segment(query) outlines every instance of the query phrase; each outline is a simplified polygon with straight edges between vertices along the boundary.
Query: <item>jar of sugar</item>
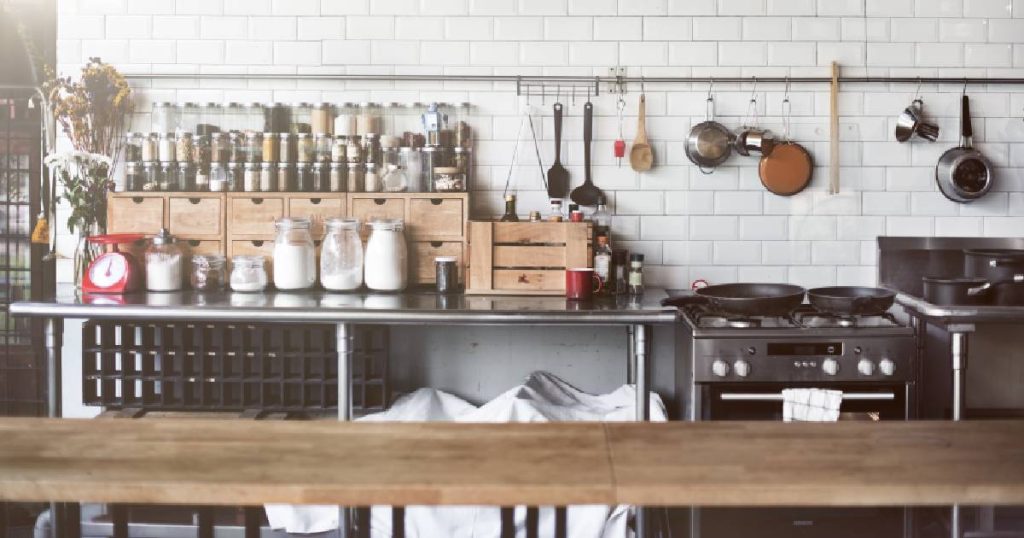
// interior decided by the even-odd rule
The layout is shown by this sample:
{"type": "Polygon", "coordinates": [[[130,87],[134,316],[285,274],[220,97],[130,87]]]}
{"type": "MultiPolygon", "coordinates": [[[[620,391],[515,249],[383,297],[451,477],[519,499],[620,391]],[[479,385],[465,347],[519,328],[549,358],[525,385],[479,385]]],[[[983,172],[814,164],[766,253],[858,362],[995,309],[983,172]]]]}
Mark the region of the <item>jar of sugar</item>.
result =
{"type": "Polygon", "coordinates": [[[276,221],[277,234],[273,252],[274,274],[273,278],[275,287],[280,290],[301,290],[310,288],[315,284],[317,275],[317,268],[315,264],[315,247],[310,233],[311,223],[310,219],[296,218],[283,218],[276,221]]]}
{"type": "Polygon", "coordinates": [[[146,249],[145,256],[147,290],[154,292],[168,292],[181,290],[183,285],[184,253],[180,246],[176,242],[175,237],[170,234],[166,228],[161,228],[158,234],[152,238],[150,246],[146,249]]]}
{"type": "Polygon", "coordinates": [[[364,273],[366,286],[372,290],[385,291],[400,291],[406,287],[408,278],[407,271],[407,249],[404,233],[404,222],[400,219],[382,219],[369,222],[371,232],[366,248],[364,273]]]}
{"type": "Polygon", "coordinates": [[[359,221],[355,219],[333,218],[326,221],[326,235],[323,242],[320,259],[320,280],[324,288],[330,291],[349,291],[358,289],[363,283],[363,248],[359,233],[359,221]]]}

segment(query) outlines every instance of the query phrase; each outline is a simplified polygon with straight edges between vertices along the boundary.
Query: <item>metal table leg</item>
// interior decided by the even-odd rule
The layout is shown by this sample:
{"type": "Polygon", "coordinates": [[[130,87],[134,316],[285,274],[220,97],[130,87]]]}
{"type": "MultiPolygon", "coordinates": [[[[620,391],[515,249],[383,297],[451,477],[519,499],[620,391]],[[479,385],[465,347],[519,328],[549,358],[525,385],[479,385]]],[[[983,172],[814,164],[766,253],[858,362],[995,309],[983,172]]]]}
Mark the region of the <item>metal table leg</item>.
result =
{"type": "MultiPolygon", "coordinates": [[[[351,366],[354,349],[353,340],[353,324],[339,323],[336,328],[336,344],[338,356],[338,421],[351,421],[352,406],[351,401],[351,366]]],[[[350,535],[351,525],[351,510],[346,507],[339,507],[339,538],[346,538],[350,535]]]]}
{"type": "MultiPolygon", "coordinates": [[[[636,420],[641,422],[650,420],[649,387],[650,378],[649,363],[649,344],[650,326],[638,325],[632,326],[632,358],[636,389],[636,420]]],[[[636,537],[643,538],[648,537],[647,520],[644,507],[636,506],[636,537]]]]}
{"type": "MultiPolygon", "coordinates": [[[[952,358],[952,420],[957,421],[963,420],[965,405],[965,379],[967,363],[967,334],[963,332],[952,332],[951,336],[952,358]]],[[[952,538],[960,538],[962,534],[961,509],[959,505],[953,505],[951,510],[950,531],[952,538]]]]}
{"type": "MultiPolygon", "coordinates": [[[[45,318],[43,332],[47,377],[47,417],[52,418],[58,418],[62,416],[61,407],[62,389],[61,384],[60,361],[60,336],[58,332],[59,320],[55,318],[45,318]]],[[[51,525],[54,537],[68,536],[72,538],[77,538],[79,534],[74,531],[80,527],[67,521],[68,512],[64,503],[50,502],[51,525]]],[[[76,515],[78,511],[72,510],[76,515]]]]}

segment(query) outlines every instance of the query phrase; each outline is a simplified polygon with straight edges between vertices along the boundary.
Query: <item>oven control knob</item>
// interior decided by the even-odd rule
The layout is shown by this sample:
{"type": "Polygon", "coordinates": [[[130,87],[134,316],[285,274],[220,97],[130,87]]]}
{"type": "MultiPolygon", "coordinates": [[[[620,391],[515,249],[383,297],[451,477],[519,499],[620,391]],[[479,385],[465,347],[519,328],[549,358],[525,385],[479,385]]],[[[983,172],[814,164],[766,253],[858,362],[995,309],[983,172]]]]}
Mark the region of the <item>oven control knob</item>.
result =
{"type": "Polygon", "coordinates": [[[751,369],[750,364],[746,361],[741,359],[734,362],[733,367],[736,374],[740,377],[747,377],[749,374],[751,369]]]}
{"type": "Polygon", "coordinates": [[[712,364],[712,371],[715,376],[720,377],[725,377],[729,374],[730,366],[725,361],[721,360],[715,360],[712,364]]]}
{"type": "Polygon", "coordinates": [[[830,376],[834,376],[838,374],[839,370],[839,363],[835,359],[829,358],[825,358],[822,363],[822,369],[825,374],[830,376]]]}
{"type": "Polygon", "coordinates": [[[867,376],[874,374],[875,366],[871,360],[867,359],[862,359],[857,363],[857,368],[860,374],[867,376]]]}
{"type": "Polygon", "coordinates": [[[879,369],[884,376],[892,376],[895,371],[895,364],[892,360],[885,358],[879,362],[879,369]]]}

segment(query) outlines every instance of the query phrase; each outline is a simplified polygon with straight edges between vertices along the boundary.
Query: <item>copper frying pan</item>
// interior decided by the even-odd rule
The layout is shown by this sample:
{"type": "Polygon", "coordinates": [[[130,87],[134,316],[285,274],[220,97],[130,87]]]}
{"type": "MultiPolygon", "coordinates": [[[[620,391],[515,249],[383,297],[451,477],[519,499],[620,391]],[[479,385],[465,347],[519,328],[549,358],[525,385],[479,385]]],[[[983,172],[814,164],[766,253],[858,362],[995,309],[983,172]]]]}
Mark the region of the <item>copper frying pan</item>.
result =
{"type": "Polygon", "coordinates": [[[762,156],[759,166],[759,176],[763,185],[768,191],[781,196],[791,196],[803,190],[810,183],[813,172],[813,160],[809,152],[801,145],[795,142],[785,141],[776,145],[771,154],[762,156]]]}

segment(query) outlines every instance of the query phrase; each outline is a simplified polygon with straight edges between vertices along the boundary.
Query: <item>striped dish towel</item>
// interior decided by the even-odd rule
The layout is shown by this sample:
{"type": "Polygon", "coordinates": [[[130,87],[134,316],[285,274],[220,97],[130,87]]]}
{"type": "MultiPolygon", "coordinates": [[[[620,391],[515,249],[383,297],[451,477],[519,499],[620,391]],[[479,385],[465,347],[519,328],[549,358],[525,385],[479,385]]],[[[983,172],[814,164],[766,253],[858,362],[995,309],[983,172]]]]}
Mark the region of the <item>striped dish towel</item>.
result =
{"type": "Polygon", "coordinates": [[[842,391],[812,388],[783,389],[783,418],[785,422],[833,422],[838,420],[843,395],[842,391]]]}

